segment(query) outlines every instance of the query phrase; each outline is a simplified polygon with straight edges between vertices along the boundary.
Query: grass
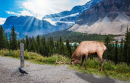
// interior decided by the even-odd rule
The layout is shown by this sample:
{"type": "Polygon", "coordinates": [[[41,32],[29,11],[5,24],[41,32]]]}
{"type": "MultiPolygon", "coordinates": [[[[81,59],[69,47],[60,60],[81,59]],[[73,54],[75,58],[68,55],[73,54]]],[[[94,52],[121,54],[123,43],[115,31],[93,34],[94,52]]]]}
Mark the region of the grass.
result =
{"type": "MultiPolygon", "coordinates": [[[[73,69],[77,71],[82,72],[88,74],[97,75],[101,76],[114,78],[117,79],[126,81],[130,80],[130,66],[126,66],[128,65],[125,63],[121,63],[116,65],[111,61],[105,61],[103,66],[103,70],[104,71],[100,72],[100,66],[101,62],[97,59],[90,60],[88,57],[87,64],[87,70],[85,70],[85,64],[84,62],[81,69],[79,69],[79,64],[74,64],[76,65],[72,68],[72,67],[70,64],[69,67],[71,69],[73,69]]],[[[30,52],[24,51],[24,54],[25,60],[28,60],[34,63],[40,64],[44,64],[55,65],[56,58],[58,60],[56,61],[61,61],[62,59],[62,57],[64,57],[63,60],[67,62],[70,62],[70,58],[56,54],[52,55],[54,56],[48,57],[48,58],[36,53],[32,52],[30,52]]],[[[11,57],[16,58],[20,58],[20,50],[13,50],[15,51],[9,50],[11,51],[7,50],[0,50],[0,55],[3,56],[11,57]]]]}

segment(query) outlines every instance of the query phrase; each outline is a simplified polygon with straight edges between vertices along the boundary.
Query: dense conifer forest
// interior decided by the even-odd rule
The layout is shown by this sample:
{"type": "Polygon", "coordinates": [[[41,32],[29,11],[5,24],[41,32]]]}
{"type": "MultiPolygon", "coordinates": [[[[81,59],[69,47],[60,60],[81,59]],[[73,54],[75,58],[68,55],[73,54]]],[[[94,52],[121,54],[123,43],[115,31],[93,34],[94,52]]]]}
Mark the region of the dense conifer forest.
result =
{"type": "MultiPolygon", "coordinates": [[[[123,62],[127,63],[128,66],[130,63],[130,30],[128,30],[128,27],[125,35],[125,40],[122,39],[121,42],[116,41],[115,43],[111,42],[113,41],[113,35],[98,35],[96,34],[90,35],[83,33],[74,32],[66,31],[62,31],[59,33],[53,32],[54,36],[47,35],[34,37],[30,37],[26,36],[26,38],[21,39],[17,39],[17,35],[13,26],[10,34],[5,33],[4,29],[1,25],[0,30],[0,49],[3,49],[16,50],[20,48],[19,46],[21,42],[24,43],[24,49],[28,51],[29,52],[36,52],[42,55],[42,56],[46,56],[49,57],[53,55],[54,54],[60,54],[62,55],[70,58],[72,54],[77,47],[76,43],[73,46],[69,43],[71,42],[79,42],[79,43],[84,40],[89,40],[102,41],[106,45],[107,49],[104,54],[103,58],[107,60],[111,60],[112,61],[116,64],[123,62]],[[56,35],[58,35],[57,37],[56,39],[56,35]],[[119,45],[118,43],[120,43],[120,47],[119,45]],[[9,34],[9,39],[8,37],[9,34]],[[65,43],[67,44],[64,44],[65,43]]],[[[95,55],[93,56],[89,56],[90,59],[94,59],[93,58],[98,56],[95,55]]]]}

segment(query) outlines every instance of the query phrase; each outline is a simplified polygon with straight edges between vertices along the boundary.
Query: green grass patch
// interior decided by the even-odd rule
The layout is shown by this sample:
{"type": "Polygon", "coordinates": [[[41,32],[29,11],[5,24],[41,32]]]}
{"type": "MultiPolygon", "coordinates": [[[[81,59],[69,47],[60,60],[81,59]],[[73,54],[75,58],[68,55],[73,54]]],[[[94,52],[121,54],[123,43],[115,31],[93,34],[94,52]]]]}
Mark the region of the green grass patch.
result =
{"type": "MultiPolygon", "coordinates": [[[[85,64],[84,62],[81,69],[79,69],[79,64],[75,64],[75,65],[72,69],[72,65],[68,65],[70,66],[68,68],[81,72],[88,74],[98,75],[100,76],[109,77],[122,80],[126,81],[130,80],[130,66],[126,66],[128,65],[125,63],[121,63],[116,65],[111,61],[105,61],[103,64],[103,70],[104,71],[100,72],[100,67],[101,63],[100,60],[96,59],[90,60],[90,58],[88,58],[87,63],[87,70],[85,70],[85,64]]],[[[28,50],[24,51],[24,54],[25,60],[28,60],[34,63],[40,64],[44,64],[55,65],[56,60],[59,61],[61,61],[62,60],[62,56],[64,61],[69,62],[70,62],[70,58],[60,55],[56,54],[52,55],[54,56],[48,57],[48,58],[36,53],[32,52],[28,52],[26,51],[28,50]]],[[[9,50],[0,50],[0,55],[3,56],[7,57],[20,58],[20,50],[13,50],[15,51],[9,50]]],[[[58,65],[57,63],[56,65],[58,65]]]]}

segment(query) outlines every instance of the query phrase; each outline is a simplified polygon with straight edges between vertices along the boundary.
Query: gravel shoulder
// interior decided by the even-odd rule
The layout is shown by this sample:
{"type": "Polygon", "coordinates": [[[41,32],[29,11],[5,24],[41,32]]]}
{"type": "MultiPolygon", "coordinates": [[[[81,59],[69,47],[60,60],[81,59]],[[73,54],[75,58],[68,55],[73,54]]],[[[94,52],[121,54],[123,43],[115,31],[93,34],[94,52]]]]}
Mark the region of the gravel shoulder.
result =
{"type": "Polygon", "coordinates": [[[91,75],[89,75],[81,73],[78,72],[73,70],[67,69],[67,65],[63,66],[63,65],[58,66],[46,65],[34,64],[27,61],[25,61],[25,63],[26,67],[23,69],[29,73],[28,75],[22,75],[20,74],[18,69],[20,65],[20,60],[8,57],[4,57],[0,56],[0,83],[129,83],[127,82],[122,81],[115,79],[107,78],[91,75]]]}

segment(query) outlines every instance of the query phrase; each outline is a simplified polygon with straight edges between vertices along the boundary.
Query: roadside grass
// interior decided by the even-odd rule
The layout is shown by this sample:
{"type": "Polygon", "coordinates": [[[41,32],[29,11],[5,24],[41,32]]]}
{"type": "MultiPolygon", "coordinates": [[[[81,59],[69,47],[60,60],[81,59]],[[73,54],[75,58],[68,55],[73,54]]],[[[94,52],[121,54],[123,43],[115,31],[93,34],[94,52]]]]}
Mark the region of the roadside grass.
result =
{"type": "MultiPolygon", "coordinates": [[[[75,65],[73,68],[71,64],[67,64],[70,66],[67,68],[71,69],[84,73],[89,74],[101,76],[106,77],[110,77],[112,78],[121,80],[126,81],[130,80],[130,66],[126,66],[128,65],[125,63],[120,63],[116,65],[111,61],[105,61],[103,65],[103,70],[104,71],[100,72],[100,67],[101,63],[100,60],[96,59],[90,60],[90,58],[88,58],[87,63],[87,70],[85,70],[85,64],[84,62],[81,69],[79,69],[79,64],[75,64],[75,65]]],[[[60,61],[62,60],[62,56],[64,61],[69,62],[70,62],[70,58],[66,57],[61,55],[55,54],[50,57],[48,57],[48,58],[36,53],[32,52],[28,52],[26,51],[28,50],[24,51],[24,54],[25,60],[29,60],[31,62],[39,64],[44,64],[55,65],[59,65],[54,63],[57,61],[55,60],[60,61]]],[[[20,56],[20,50],[13,50],[15,51],[4,49],[6,50],[0,50],[0,55],[2,56],[9,57],[18,58],[19,60],[20,56]]]]}

